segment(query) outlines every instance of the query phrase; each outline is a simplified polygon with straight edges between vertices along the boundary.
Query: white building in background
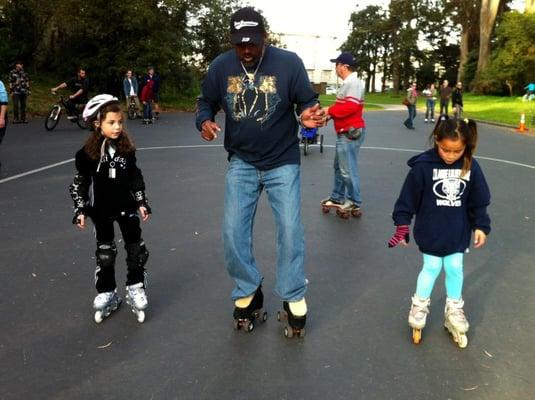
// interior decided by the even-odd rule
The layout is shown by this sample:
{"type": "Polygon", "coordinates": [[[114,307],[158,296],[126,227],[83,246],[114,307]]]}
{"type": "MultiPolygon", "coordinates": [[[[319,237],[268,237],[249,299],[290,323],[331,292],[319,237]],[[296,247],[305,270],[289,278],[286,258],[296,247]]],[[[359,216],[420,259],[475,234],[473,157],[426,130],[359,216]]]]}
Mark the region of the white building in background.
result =
{"type": "Polygon", "coordinates": [[[339,48],[344,40],[333,36],[287,33],[278,33],[274,35],[279,39],[281,46],[298,54],[303,61],[309,77],[310,81],[316,84],[325,83],[330,85],[337,84],[338,79],[334,69],[334,64],[330,62],[330,59],[336,58],[340,52],[339,48]]]}

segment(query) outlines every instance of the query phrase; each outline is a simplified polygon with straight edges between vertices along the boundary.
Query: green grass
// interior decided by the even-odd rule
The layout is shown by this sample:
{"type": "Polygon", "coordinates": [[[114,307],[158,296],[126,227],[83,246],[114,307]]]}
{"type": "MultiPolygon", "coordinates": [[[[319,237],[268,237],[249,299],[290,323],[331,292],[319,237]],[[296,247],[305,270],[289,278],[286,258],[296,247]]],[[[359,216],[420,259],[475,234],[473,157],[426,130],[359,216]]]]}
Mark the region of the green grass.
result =
{"type": "MultiPolygon", "coordinates": [[[[335,95],[320,95],[319,99],[322,106],[329,106],[335,103],[336,97],[335,95]]],[[[375,104],[370,104],[366,103],[365,107],[365,111],[374,110],[379,110],[384,108],[380,106],[375,104]]],[[[367,97],[365,101],[368,101],[367,97]]]]}

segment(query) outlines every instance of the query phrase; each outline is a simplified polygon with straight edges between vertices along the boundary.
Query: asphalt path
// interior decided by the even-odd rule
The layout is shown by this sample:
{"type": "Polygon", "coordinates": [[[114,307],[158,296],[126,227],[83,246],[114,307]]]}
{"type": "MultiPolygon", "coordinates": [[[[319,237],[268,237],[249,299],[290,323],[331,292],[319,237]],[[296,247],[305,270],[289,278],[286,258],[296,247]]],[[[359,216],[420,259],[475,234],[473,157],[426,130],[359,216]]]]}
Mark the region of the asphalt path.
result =
{"type": "MultiPolygon", "coordinates": [[[[254,247],[256,258],[264,274],[265,304],[270,319],[249,334],[232,330],[231,281],[224,268],[220,230],[223,207],[224,179],[227,162],[221,138],[211,144],[201,140],[189,113],[165,114],[153,127],[130,122],[129,128],[139,149],[138,162],[143,171],[154,215],[142,228],[149,252],[149,307],[145,323],[140,325],[125,304],[100,325],[94,323],[92,305],[95,243],[91,229],[81,231],[71,224],[72,205],[67,188],[75,172],[72,158],[88,134],[65,120],[52,132],[46,132],[40,119],[25,125],[10,125],[0,151],[2,166],[0,177],[0,399],[456,399],[533,399],[535,304],[533,299],[535,216],[534,209],[535,139],[489,125],[480,125],[480,141],[477,154],[492,190],[491,214],[493,230],[485,248],[471,251],[465,258],[465,310],[471,325],[468,348],[459,350],[443,327],[444,288],[443,275],[438,279],[432,297],[431,311],[421,346],[412,345],[406,319],[422,258],[416,247],[388,249],[386,243],[393,231],[391,211],[407,171],[406,159],[427,148],[431,126],[417,118],[414,132],[403,128],[404,111],[367,112],[368,134],[359,158],[364,204],[364,217],[347,221],[320,211],[319,200],[329,195],[333,181],[333,127],[323,128],[326,145],[322,155],[316,146],[302,160],[302,208],[307,247],[306,272],[309,280],[307,336],[303,339],[285,339],[275,315],[282,303],[273,293],[276,252],[274,225],[270,207],[263,196],[255,220],[254,247]]],[[[117,263],[118,282],[125,282],[125,250],[120,242],[117,263]]]]}

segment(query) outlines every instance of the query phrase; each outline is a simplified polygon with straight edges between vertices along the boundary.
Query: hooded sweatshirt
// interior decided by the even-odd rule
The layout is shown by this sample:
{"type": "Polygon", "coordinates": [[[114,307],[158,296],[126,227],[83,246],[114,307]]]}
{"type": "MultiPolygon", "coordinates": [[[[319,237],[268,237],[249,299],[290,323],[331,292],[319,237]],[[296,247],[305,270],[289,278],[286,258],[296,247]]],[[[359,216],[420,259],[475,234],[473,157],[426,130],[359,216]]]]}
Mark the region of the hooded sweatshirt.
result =
{"type": "Polygon", "coordinates": [[[229,155],[229,160],[234,154],[244,161],[261,170],[267,170],[289,164],[300,164],[297,116],[305,109],[318,103],[317,95],[313,90],[302,60],[294,53],[268,45],[258,66],[248,70],[249,76],[246,75],[235,50],[230,50],[218,56],[211,64],[202,85],[202,93],[197,102],[196,126],[200,131],[203,121],[212,120],[221,108],[225,113],[225,134],[224,145],[229,155]]]}
{"type": "Polygon", "coordinates": [[[450,165],[446,164],[439,156],[437,150],[433,148],[410,159],[407,163],[411,169],[404,183],[394,208],[393,219],[396,226],[403,225],[410,225],[413,215],[416,216],[413,232],[415,240],[421,252],[435,256],[442,257],[458,252],[464,252],[470,245],[471,232],[476,229],[480,229],[487,235],[490,231],[490,219],[485,208],[490,204],[490,191],[482,171],[477,161],[473,158],[471,169],[465,175],[461,177],[463,158],[450,165]]]}

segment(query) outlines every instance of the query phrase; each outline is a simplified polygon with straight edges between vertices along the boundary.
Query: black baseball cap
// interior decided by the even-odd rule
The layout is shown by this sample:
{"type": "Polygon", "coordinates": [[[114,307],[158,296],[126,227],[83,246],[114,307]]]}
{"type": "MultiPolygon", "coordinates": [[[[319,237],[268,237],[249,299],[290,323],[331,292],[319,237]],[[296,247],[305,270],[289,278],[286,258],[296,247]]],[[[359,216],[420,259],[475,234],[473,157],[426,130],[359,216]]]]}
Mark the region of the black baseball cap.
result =
{"type": "Polygon", "coordinates": [[[259,44],[263,42],[265,35],[265,27],[262,15],[256,11],[251,7],[245,7],[237,11],[231,16],[230,27],[230,39],[232,44],[245,44],[250,43],[255,44],[259,44]]]}
{"type": "Polygon", "coordinates": [[[342,52],[337,58],[329,60],[334,63],[338,63],[351,66],[355,66],[356,64],[356,60],[353,55],[349,52],[342,52]]]}

